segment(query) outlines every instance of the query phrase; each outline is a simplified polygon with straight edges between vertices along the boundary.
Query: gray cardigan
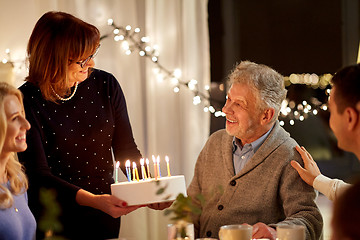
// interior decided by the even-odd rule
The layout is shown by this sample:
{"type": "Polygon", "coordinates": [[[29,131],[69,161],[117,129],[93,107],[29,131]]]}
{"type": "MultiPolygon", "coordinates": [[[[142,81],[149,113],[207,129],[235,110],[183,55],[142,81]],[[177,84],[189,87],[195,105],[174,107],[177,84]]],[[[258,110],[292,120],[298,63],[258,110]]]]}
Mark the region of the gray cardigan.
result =
{"type": "Polygon", "coordinates": [[[199,205],[199,202],[195,200],[195,196],[200,193],[204,196],[206,200],[200,216],[194,214],[195,237],[218,237],[219,228],[224,225],[245,223],[253,225],[259,221],[274,227],[278,224],[300,224],[306,226],[306,240],[313,240],[320,239],[322,232],[323,223],[321,214],[315,202],[316,194],[312,187],[303,182],[296,171],[290,165],[290,160],[295,160],[303,164],[300,155],[295,151],[296,142],[276,121],[275,125],[267,138],[254,155],[239,173],[235,175],[234,171],[232,149],[232,136],[228,135],[225,130],[220,130],[211,135],[201,152],[197,160],[194,176],[188,190],[188,195],[192,197],[194,202],[199,205]]]}

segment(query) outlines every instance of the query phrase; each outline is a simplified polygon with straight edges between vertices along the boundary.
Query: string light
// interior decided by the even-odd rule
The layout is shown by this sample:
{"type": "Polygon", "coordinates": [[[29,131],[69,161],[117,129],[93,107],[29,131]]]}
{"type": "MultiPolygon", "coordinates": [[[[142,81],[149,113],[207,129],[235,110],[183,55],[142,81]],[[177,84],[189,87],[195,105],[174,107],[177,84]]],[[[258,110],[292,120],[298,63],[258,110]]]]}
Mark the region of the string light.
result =
{"type": "Polygon", "coordinates": [[[282,102],[279,119],[280,118],[281,119],[280,124],[283,126],[285,123],[285,119],[288,120],[290,125],[292,126],[295,124],[295,120],[303,121],[311,115],[318,115],[319,111],[327,111],[328,108],[327,105],[322,103],[315,98],[311,98],[309,103],[303,99],[302,103],[296,105],[294,101],[290,101],[287,99],[282,102]]]}
{"type": "MultiPolygon", "coordinates": [[[[159,49],[158,45],[150,46],[150,38],[147,36],[136,36],[140,32],[140,28],[136,28],[133,32],[130,24],[125,27],[115,26],[113,19],[108,19],[108,25],[113,27],[114,41],[122,41],[124,45],[122,47],[127,55],[129,55],[136,50],[139,52],[139,56],[149,58],[155,65],[153,72],[156,76],[157,81],[160,83],[168,79],[173,86],[173,90],[176,94],[180,92],[180,87],[186,87],[193,92],[193,104],[198,105],[201,103],[205,104],[203,111],[212,113],[216,117],[223,117],[226,115],[220,110],[216,110],[214,106],[210,105],[210,102],[217,102],[221,106],[223,104],[210,98],[210,86],[208,85],[204,86],[205,94],[198,90],[197,80],[193,79],[186,81],[181,80],[182,72],[179,68],[172,71],[165,68],[159,61],[159,49]]],[[[303,121],[310,115],[317,115],[320,110],[327,111],[327,105],[315,100],[310,104],[304,101],[296,106],[294,101],[284,100],[281,107],[280,122],[284,126],[286,118],[289,121],[290,125],[294,125],[296,120],[303,121]]],[[[325,74],[321,76],[307,73],[308,74],[292,74],[284,79],[286,88],[292,84],[305,84],[314,88],[319,88],[327,90],[327,86],[330,84],[331,74],[325,74]]],[[[223,83],[218,86],[220,91],[224,91],[225,87],[223,83]]]]}
{"type": "MultiPolygon", "coordinates": [[[[130,25],[123,27],[115,25],[113,19],[108,19],[107,24],[113,28],[112,32],[114,41],[121,42],[121,47],[124,51],[126,55],[130,55],[137,49],[139,56],[149,58],[155,65],[153,71],[159,84],[165,80],[169,80],[173,86],[173,90],[176,94],[180,92],[180,87],[185,87],[194,93],[193,102],[194,106],[202,103],[205,105],[203,109],[204,112],[209,112],[216,117],[225,117],[225,114],[221,111],[216,109],[210,102],[213,102],[222,107],[223,103],[217,100],[210,98],[210,85],[205,85],[204,87],[205,93],[199,91],[197,80],[193,79],[186,81],[181,80],[182,73],[180,68],[173,71],[166,69],[159,61],[159,46],[157,45],[149,46],[150,39],[147,35],[142,37],[136,36],[142,31],[138,27],[133,29],[130,25]]],[[[284,100],[281,107],[279,119],[282,126],[285,124],[285,120],[289,122],[290,125],[294,125],[296,120],[303,121],[310,115],[318,115],[320,111],[328,111],[328,106],[322,103],[313,97],[310,104],[305,100],[300,104],[296,105],[294,101],[284,100]]],[[[332,76],[331,74],[326,74],[319,76],[313,73],[311,74],[307,73],[305,74],[292,74],[288,77],[284,77],[285,86],[288,87],[292,84],[301,84],[309,86],[315,89],[319,88],[323,90],[328,94],[330,93],[329,87],[332,76]]],[[[15,62],[11,60],[10,53],[10,49],[6,49],[5,52],[7,56],[0,61],[3,64],[11,63],[13,67],[15,62]]],[[[224,91],[226,86],[222,83],[218,85],[219,91],[224,91]]],[[[25,65],[25,60],[22,60],[19,70],[25,65]]],[[[110,34],[101,37],[101,39],[111,36],[110,34]]]]}
{"type": "MultiPolygon", "coordinates": [[[[147,36],[140,36],[137,34],[141,32],[140,28],[133,29],[129,24],[125,27],[117,26],[112,19],[108,19],[107,24],[113,28],[112,32],[114,41],[121,42],[121,47],[124,51],[126,55],[131,55],[134,51],[138,51],[139,56],[148,58],[156,65],[153,71],[159,84],[165,80],[169,80],[173,86],[173,90],[176,94],[180,92],[180,87],[185,87],[194,93],[193,100],[193,104],[198,105],[202,103],[205,105],[204,112],[211,112],[215,117],[224,116],[226,115],[219,110],[216,110],[215,107],[210,104],[210,102],[214,102],[221,106],[222,106],[221,101],[210,99],[210,86],[207,85],[204,87],[205,93],[201,92],[198,88],[198,82],[194,79],[187,81],[182,81],[182,73],[181,69],[177,69],[170,71],[160,64],[159,59],[159,46],[157,45],[150,46],[150,38],[147,36]]],[[[109,34],[101,37],[103,38],[109,37],[109,34]]]]}

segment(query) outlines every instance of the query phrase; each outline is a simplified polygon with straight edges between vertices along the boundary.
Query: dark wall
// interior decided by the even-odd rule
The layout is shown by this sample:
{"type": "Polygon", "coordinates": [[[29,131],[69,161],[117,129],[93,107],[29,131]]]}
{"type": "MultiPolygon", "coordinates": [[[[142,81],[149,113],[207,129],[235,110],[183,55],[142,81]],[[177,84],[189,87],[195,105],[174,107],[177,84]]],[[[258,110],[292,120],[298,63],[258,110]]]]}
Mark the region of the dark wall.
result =
{"type": "Polygon", "coordinates": [[[209,0],[209,18],[211,51],[212,81],[222,81],[232,67],[234,63],[243,60],[248,60],[268,65],[272,67],[284,75],[289,75],[293,73],[315,73],[319,74],[332,73],[342,67],[342,4],[340,0],[316,0],[276,0],[272,1],[264,0],[209,0]]]}

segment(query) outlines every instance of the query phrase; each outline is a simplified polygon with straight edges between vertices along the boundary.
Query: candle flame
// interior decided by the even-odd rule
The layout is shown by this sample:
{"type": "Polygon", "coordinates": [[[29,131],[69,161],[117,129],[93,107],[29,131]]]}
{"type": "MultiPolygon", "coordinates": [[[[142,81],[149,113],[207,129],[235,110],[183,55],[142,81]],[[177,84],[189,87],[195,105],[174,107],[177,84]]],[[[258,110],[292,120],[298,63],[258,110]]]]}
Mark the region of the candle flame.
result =
{"type": "Polygon", "coordinates": [[[146,158],[146,164],[149,165],[149,160],[150,159],[146,158]]]}
{"type": "Polygon", "coordinates": [[[131,163],[130,165],[130,160],[127,160],[125,164],[126,167],[130,167],[131,163]]]}
{"type": "Polygon", "coordinates": [[[152,155],[152,159],[154,163],[156,163],[156,159],[154,155],[152,155]]]}
{"type": "Polygon", "coordinates": [[[169,160],[169,157],[167,156],[165,156],[165,160],[168,164],[169,160]]]}
{"type": "Polygon", "coordinates": [[[133,162],[133,168],[136,168],[137,167],[135,162],[133,162]]]}
{"type": "Polygon", "coordinates": [[[158,155],[156,160],[158,164],[160,163],[160,159],[159,155],[158,155]]]}
{"type": "Polygon", "coordinates": [[[120,161],[117,161],[116,164],[116,168],[119,168],[120,166],[120,161]]]}
{"type": "Polygon", "coordinates": [[[141,166],[145,165],[144,164],[144,158],[141,158],[140,161],[141,166]]]}

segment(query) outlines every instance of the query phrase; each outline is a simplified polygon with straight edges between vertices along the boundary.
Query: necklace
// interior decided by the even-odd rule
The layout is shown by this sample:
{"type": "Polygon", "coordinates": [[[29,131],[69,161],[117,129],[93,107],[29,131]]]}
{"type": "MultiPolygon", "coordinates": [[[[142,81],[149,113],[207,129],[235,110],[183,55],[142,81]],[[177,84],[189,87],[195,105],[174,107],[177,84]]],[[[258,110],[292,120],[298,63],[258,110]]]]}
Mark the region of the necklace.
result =
{"type": "Polygon", "coordinates": [[[78,86],[78,82],[75,83],[75,88],[73,92],[68,98],[64,98],[57,94],[51,85],[50,86],[53,92],[59,100],[66,101],[70,100],[75,94],[77,90],[78,86]]]}

